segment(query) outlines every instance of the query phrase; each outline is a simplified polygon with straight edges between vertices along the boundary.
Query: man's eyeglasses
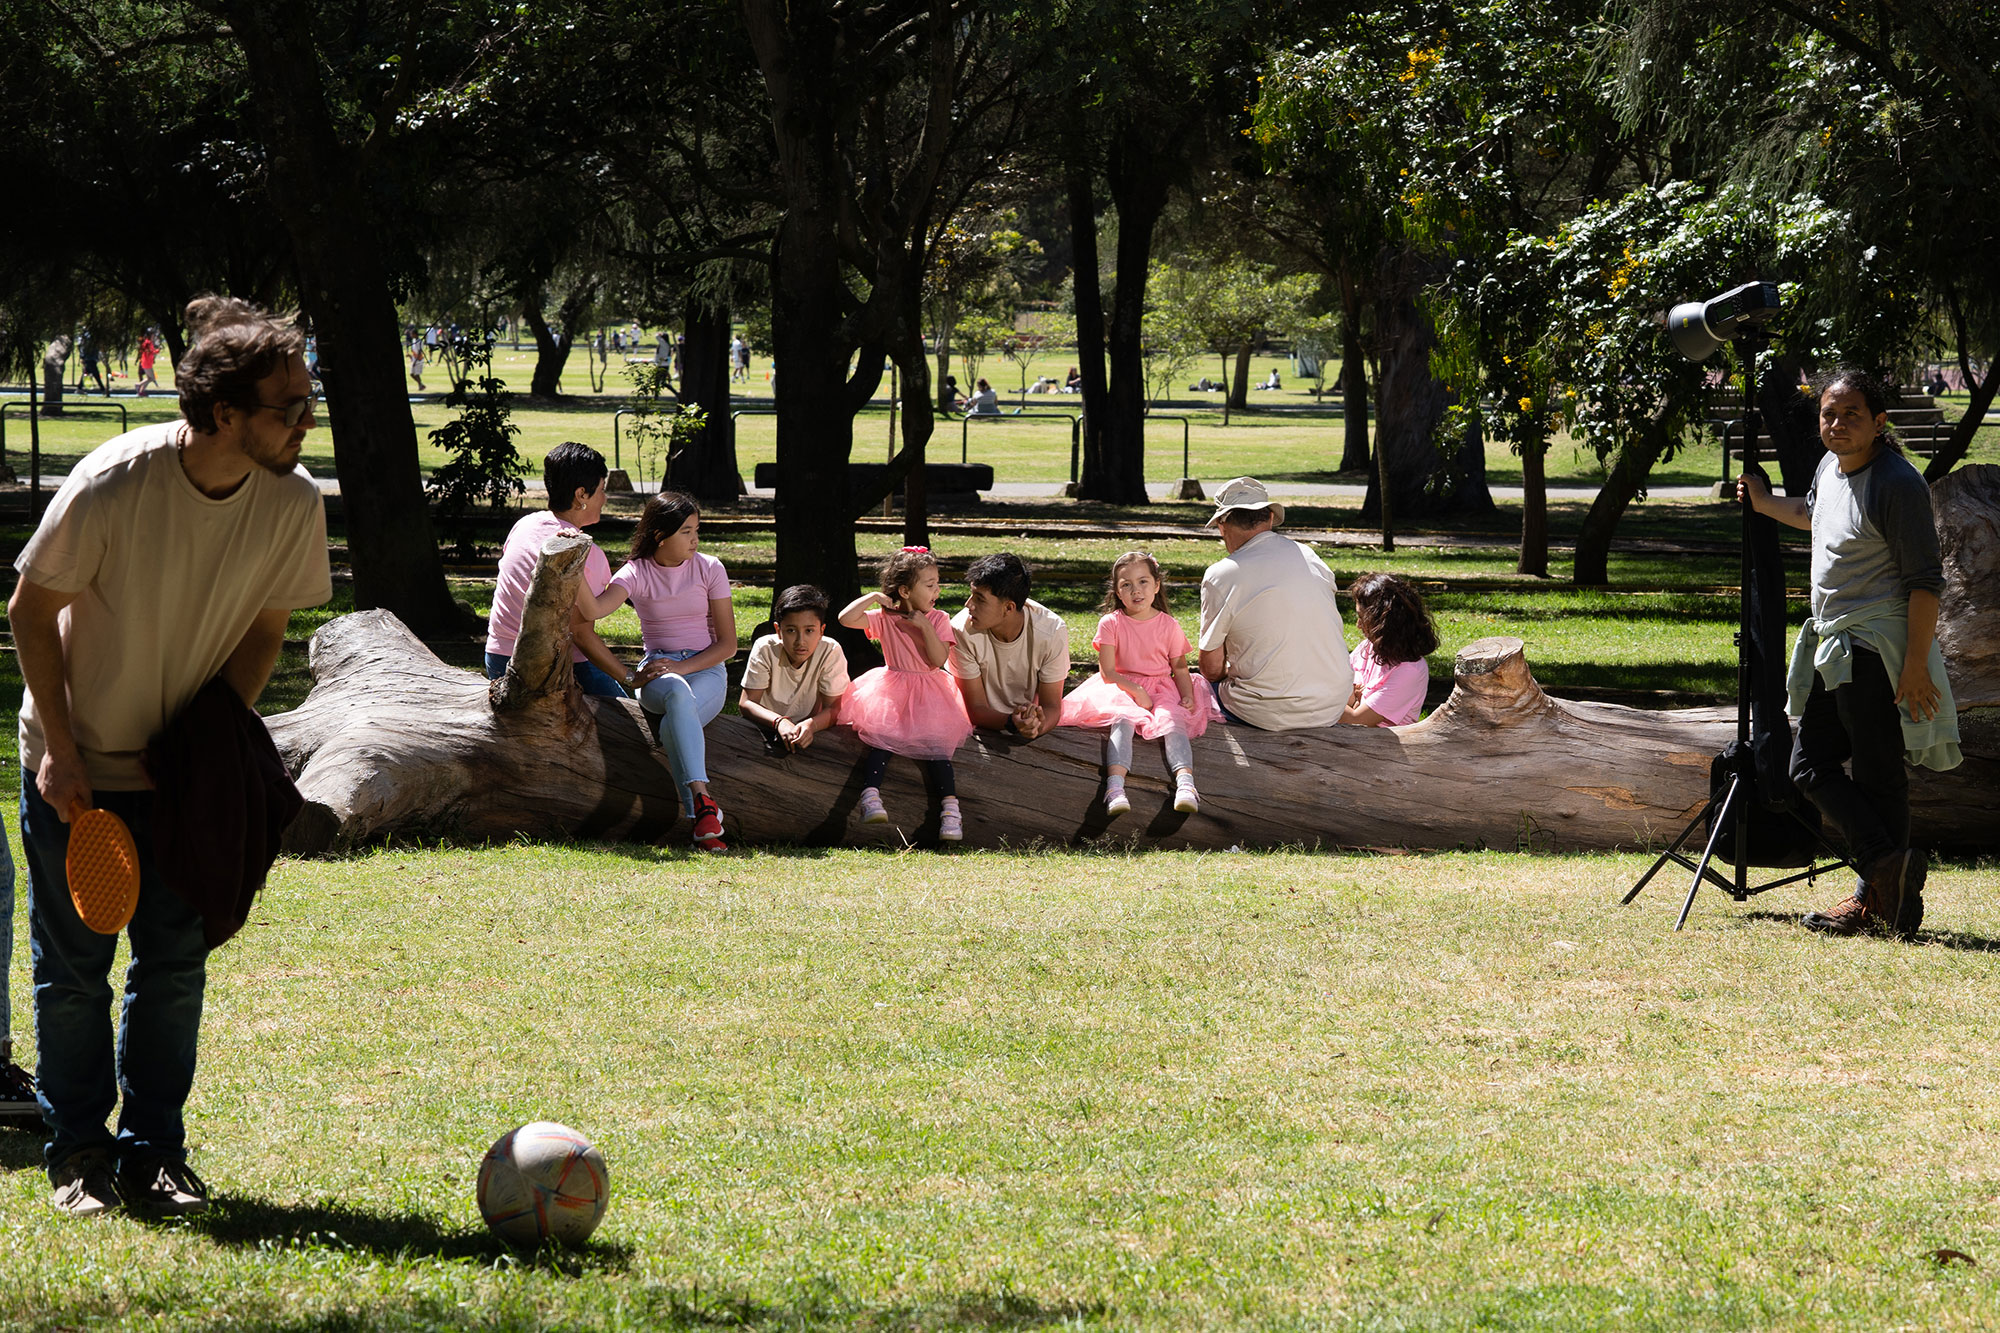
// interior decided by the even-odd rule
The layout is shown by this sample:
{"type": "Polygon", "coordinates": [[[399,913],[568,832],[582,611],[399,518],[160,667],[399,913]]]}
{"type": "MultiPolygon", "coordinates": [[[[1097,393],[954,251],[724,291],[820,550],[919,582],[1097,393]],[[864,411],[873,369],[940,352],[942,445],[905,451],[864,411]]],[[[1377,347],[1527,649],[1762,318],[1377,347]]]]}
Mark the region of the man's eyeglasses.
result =
{"type": "Polygon", "coordinates": [[[294,427],[312,409],[318,400],[318,393],[310,393],[304,397],[282,404],[251,403],[243,405],[247,408],[260,408],[284,413],[284,424],[288,427],[294,427]]]}

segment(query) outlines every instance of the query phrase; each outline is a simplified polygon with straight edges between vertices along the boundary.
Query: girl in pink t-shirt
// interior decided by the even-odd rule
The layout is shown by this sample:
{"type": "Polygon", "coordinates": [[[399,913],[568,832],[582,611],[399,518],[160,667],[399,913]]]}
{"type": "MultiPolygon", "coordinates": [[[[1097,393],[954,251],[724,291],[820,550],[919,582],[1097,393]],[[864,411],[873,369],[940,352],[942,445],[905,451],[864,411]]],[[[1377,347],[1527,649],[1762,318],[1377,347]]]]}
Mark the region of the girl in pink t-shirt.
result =
{"type": "Polygon", "coordinates": [[[647,501],[634,534],[630,560],[616,572],[592,609],[599,619],[630,598],[640,622],[645,655],[637,672],[641,707],[656,720],[657,734],[693,830],[697,849],[727,851],[720,808],[709,794],[703,728],[720,712],[726,693],[726,665],[736,653],[737,635],[728,575],[720,561],[697,550],[700,512],[692,496],[663,490],[647,501]]]}
{"type": "Polygon", "coordinates": [[[854,680],[843,698],[839,721],[853,728],[869,749],[863,768],[864,786],[858,807],[864,823],[884,823],[888,818],[879,790],[891,753],[922,760],[933,786],[942,794],[939,839],[956,842],[964,836],[951,756],[974,729],[957,686],[945,667],[954,636],[949,619],[935,607],[940,587],[939,565],[927,547],[905,547],[880,566],[881,591],[864,594],[841,611],[840,623],[881,643],[886,664],[854,680]]]}
{"type": "Polygon", "coordinates": [[[1339,720],[1342,724],[1400,726],[1416,721],[1428,692],[1428,674],[1425,658],[1440,645],[1432,617],[1416,588],[1394,575],[1370,574],[1356,581],[1350,590],[1356,604],[1356,622],[1364,640],[1349,654],[1355,679],[1349,703],[1339,720]]]}
{"type": "Polygon", "coordinates": [[[1187,660],[1191,647],[1178,621],[1170,614],[1157,560],[1145,552],[1131,551],[1118,556],[1111,571],[1093,644],[1099,652],[1100,671],[1065,698],[1061,723],[1081,727],[1108,727],[1106,809],[1114,817],[1131,809],[1123,782],[1130,766],[1133,734],[1163,741],[1168,765],[1176,777],[1175,810],[1194,814],[1200,805],[1193,779],[1191,739],[1206,731],[1210,695],[1194,689],[1187,660]]]}

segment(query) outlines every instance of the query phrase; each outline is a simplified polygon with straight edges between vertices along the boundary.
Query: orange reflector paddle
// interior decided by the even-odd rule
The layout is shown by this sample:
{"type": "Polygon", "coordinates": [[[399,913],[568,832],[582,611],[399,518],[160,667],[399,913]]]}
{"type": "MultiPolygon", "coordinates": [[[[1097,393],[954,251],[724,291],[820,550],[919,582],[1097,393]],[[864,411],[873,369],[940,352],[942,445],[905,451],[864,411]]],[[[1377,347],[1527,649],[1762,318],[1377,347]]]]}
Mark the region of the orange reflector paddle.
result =
{"type": "Polygon", "coordinates": [[[137,851],[125,822],[107,810],[73,808],[66,864],[68,884],[74,905],[84,925],[101,934],[116,935],[129,923],[136,910],[140,881],[137,851]]]}

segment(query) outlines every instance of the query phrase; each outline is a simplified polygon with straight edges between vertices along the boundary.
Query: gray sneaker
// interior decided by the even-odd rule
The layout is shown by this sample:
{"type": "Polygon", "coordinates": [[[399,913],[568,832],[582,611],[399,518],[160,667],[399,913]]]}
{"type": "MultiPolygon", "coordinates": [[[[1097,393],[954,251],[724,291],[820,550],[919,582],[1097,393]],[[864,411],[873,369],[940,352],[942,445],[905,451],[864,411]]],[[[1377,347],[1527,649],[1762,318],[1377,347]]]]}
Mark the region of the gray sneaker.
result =
{"type": "Polygon", "coordinates": [[[122,1188],[130,1205],[134,1210],[162,1216],[179,1216],[199,1213],[208,1209],[208,1188],[184,1161],[167,1157],[155,1157],[125,1163],[119,1174],[122,1188]]]}
{"type": "Polygon", "coordinates": [[[52,1202],[59,1211],[78,1217],[92,1216],[121,1207],[122,1200],[111,1154],[103,1149],[83,1149],[66,1158],[53,1172],[54,1192],[52,1202]]]}

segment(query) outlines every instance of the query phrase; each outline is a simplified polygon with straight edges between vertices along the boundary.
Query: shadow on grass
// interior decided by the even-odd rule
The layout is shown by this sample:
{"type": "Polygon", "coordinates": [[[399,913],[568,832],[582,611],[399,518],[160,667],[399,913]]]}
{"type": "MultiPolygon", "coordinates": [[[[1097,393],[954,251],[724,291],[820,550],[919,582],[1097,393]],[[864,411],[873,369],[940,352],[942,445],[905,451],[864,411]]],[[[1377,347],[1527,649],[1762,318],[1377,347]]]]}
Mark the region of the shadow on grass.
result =
{"type": "Polygon", "coordinates": [[[43,1144],[46,1130],[37,1116],[9,1117],[0,1123],[0,1171],[9,1173],[33,1169],[39,1171],[43,1166],[43,1144]]]}
{"type": "MultiPolygon", "coordinates": [[[[2000,953],[2000,939],[1954,930],[1920,929],[1910,943],[1915,946],[1924,946],[1979,953],[2000,953]]],[[[1740,919],[1745,921],[1772,922],[1785,925],[1798,926],[1806,912],[1780,912],[1767,910],[1744,913],[1740,919]]],[[[1870,938],[1889,940],[1887,935],[1871,935],[1870,938]]]]}
{"type": "Polygon", "coordinates": [[[182,1227],[227,1246],[266,1249],[322,1249],[403,1258],[426,1257],[477,1261],[496,1266],[531,1266],[576,1278],[588,1273],[621,1272],[630,1265],[631,1246],[594,1240],[577,1249],[548,1249],[535,1253],[513,1250],[488,1230],[448,1226],[425,1214],[370,1211],[325,1201],[306,1204],[277,1203],[252,1196],[238,1195],[215,1198],[208,1213],[195,1218],[160,1222],[162,1226],[182,1227]]]}

